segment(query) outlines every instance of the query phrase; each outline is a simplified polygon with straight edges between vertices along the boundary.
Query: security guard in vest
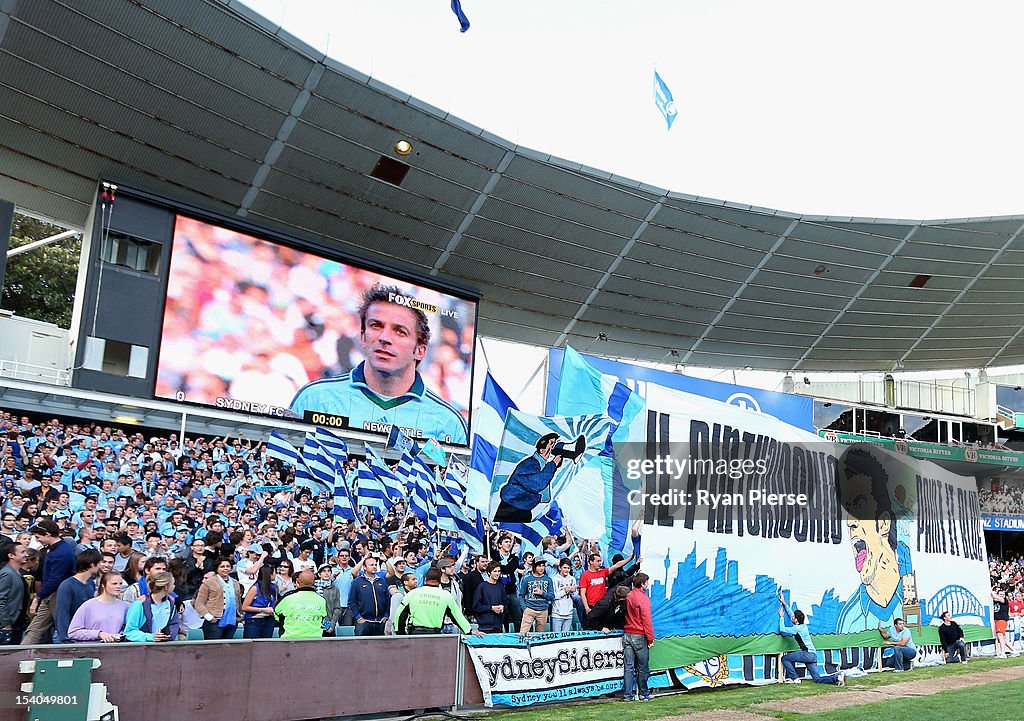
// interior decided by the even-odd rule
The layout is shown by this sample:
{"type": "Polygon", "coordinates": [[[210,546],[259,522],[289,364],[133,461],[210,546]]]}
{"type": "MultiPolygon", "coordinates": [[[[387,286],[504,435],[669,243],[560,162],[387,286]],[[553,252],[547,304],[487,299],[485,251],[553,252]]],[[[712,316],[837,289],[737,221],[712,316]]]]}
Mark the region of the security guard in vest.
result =
{"type": "Polygon", "coordinates": [[[441,572],[436,568],[430,568],[425,575],[424,586],[413,589],[406,594],[398,610],[398,628],[408,628],[408,633],[414,635],[440,634],[447,613],[463,633],[484,636],[480,631],[472,630],[470,624],[450,592],[440,588],[441,572]],[[409,621],[406,627],[406,615],[409,621]]]}

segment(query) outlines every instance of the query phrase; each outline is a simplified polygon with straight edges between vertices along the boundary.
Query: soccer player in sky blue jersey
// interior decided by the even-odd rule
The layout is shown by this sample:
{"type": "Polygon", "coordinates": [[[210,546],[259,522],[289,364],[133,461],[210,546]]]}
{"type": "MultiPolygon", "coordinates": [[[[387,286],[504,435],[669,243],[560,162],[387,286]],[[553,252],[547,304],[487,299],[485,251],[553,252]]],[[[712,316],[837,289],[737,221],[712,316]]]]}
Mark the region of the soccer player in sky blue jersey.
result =
{"type": "Polygon", "coordinates": [[[361,339],[365,360],[350,372],[339,377],[314,381],[301,388],[291,403],[291,411],[301,416],[308,410],[347,417],[352,427],[383,431],[391,424],[397,424],[409,435],[417,437],[433,437],[443,442],[461,444],[468,443],[468,425],[459,411],[425,386],[417,367],[426,354],[431,334],[425,313],[414,305],[413,299],[405,295],[396,287],[377,284],[366,291],[360,311],[361,339]],[[367,424],[381,424],[378,429],[367,424]]]}

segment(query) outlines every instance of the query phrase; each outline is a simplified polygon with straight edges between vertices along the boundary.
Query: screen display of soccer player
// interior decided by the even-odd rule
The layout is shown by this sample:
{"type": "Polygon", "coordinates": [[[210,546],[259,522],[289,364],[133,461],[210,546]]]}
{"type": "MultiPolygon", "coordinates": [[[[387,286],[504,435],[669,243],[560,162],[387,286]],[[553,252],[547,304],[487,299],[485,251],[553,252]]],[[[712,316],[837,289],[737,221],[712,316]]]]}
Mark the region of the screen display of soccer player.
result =
{"type": "Polygon", "coordinates": [[[477,302],[180,215],[176,219],[155,392],[157,397],[234,410],[301,420],[323,426],[387,433],[395,423],[411,436],[467,445],[477,302]]]}

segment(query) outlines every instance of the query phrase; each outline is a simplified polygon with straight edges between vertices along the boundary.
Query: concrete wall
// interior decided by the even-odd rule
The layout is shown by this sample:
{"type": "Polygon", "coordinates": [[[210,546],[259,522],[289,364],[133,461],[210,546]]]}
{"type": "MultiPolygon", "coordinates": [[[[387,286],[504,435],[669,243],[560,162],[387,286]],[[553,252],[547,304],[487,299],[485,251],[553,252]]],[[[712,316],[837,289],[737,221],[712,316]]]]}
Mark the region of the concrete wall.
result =
{"type": "MultiPolygon", "coordinates": [[[[67,646],[1,647],[0,652],[0,694],[13,694],[32,676],[18,673],[18,661],[37,658],[98,658],[103,665],[92,673],[92,682],[106,684],[108,700],[119,707],[120,721],[150,721],[154,719],[218,721],[295,721],[456,705],[456,669],[461,663],[469,672],[469,704],[482,700],[480,689],[457,636],[399,637],[279,641],[187,642],[156,644],[92,644],[67,646]]],[[[23,721],[26,710],[0,707],[0,721],[23,721]]]]}

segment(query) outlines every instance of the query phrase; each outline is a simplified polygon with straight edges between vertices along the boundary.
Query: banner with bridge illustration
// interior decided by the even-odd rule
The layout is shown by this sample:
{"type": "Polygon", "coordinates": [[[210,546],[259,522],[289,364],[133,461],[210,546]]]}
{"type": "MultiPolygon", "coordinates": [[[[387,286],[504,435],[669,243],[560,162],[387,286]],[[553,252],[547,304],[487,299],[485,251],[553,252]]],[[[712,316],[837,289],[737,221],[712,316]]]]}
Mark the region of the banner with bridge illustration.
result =
{"type": "MultiPolygon", "coordinates": [[[[642,516],[643,569],[654,581],[651,592],[656,638],[651,668],[692,675],[694,664],[728,664],[730,657],[752,657],[797,649],[793,639],[779,635],[778,595],[805,614],[820,651],[837,651],[838,664],[860,665],[847,650],[878,645],[877,625],[890,626],[896,617],[905,617],[917,644],[937,644],[938,613],[949,609],[970,641],[991,638],[991,607],[987,561],[975,479],[950,473],[935,464],[867,444],[835,444],[747,403],[740,406],[647,382],[631,384],[628,371],[594,382],[593,369],[580,367],[578,354],[560,369],[558,413],[611,412],[626,392],[636,412],[622,419],[613,439],[613,461],[605,471],[609,526],[630,524],[642,516]]],[[[567,518],[573,513],[571,492],[558,499],[567,518]]]]}

